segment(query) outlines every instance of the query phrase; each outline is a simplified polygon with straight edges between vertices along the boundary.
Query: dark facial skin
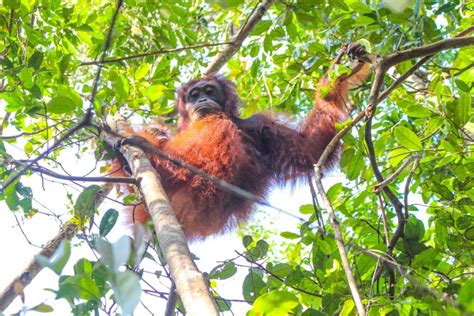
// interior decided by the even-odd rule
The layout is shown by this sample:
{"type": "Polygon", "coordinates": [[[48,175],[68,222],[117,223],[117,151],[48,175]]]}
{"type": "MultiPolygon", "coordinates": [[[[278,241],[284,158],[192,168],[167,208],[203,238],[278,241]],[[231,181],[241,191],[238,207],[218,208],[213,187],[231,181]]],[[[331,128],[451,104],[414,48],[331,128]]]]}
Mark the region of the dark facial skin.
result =
{"type": "Polygon", "coordinates": [[[219,112],[224,110],[225,98],[224,91],[218,82],[214,81],[200,81],[193,85],[189,90],[186,96],[186,109],[191,120],[196,120],[204,117],[209,114],[219,112]]]}

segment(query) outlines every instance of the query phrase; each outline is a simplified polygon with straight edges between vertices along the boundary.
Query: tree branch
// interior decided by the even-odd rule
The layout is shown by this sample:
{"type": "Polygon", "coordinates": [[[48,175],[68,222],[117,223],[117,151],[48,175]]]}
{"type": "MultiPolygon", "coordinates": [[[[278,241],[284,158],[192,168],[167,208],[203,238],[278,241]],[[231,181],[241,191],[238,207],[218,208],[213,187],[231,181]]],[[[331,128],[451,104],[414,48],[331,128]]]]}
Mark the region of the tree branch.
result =
{"type": "Polygon", "coordinates": [[[452,38],[443,40],[430,44],[421,47],[409,49],[402,51],[396,52],[387,56],[383,58],[383,63],[385,67],[390,67],[394,65],[398,64],[411,59],[432,55],[438,52],[449,49],[466,47],[467,46],[474,45],[474,37],[456,37],[452,38]]]}
{"type": "Polygon", "coordinates": [[[322,184],[321,164],[319,160],[315,166],[316,180],[315,180],[317,188],[328,211],[331,224],[334,231],[335,238],[341,259],[344,270],[352,295],[354,301],[358,312],[360,316],[365,316],[366,314],[365,309],[360,296],[355,280],[350,268],[350,264],[344,246],[342,235],[340,228],[339,222],[335,216],[335,212],[322,184]]]}
{"type": "Polygon", "coordinates": [[[206,180],[210,181],[218,187],[231,193],[237,196],[281,212],[305,222],[305,220],[290,213],[282,209],[272,205],[270,203],[258,196],[237,186],[218,178],[204,172],[198,168],[183,161],[170,156],[165,152],[153,146],[145,140],[137,138],[126,138],[116,134],[113,136],[115,136],[119,142],[123,141],[127,144],[139,148],[148,153],[152,153],[170,162],[180,168],[184,168],[206,180]]]}
{"type": "Polygon", "coordinates": [[[15,139],[24,136],[29,136],[38,134],[50,129],[51,129],[63,123],[57,123],[50,126],[48,126],[44,128],[37,130],[33,132],[24,132],[14,135],[10,135],[4,136],[0,134],[0,140],[4,140],[15,139]]]}
{"type": "MultiPolygon", "coordinates": [[[[63,143],[67,139],[84,127],[90,125],[93,113],[92,111],[98,84],[101,74],[101,64],[95,77],[93,84],[90,105],[80,122],[61,137],[49,148],[32,160],[4,182],[0,190],[1,192],[15,181],[26,171],[42,159],[47,156],[63,143]]],[[[29,265],[20,276],[14,279],[0,295],[0,312],[7,308],[15,297],[22,293],[16,290],[19,283],[22,289],[30,283],[43,268],[35,259],[32,259],[29,265]]],[[[39,254],[49,259],[59,246],[62,240],[66,239],[71,240],[76,232],[78,227],[74,224],[68,222],[61,227],[58,234],[46,244],[45,249],[39,254]]],[[[118,0],[117,5],[108,32],[102,55],[100,60],[104,60],[107,50],[110,45],[115,22],[123,0],[118,0]]],[[[106,185],[101,189],[104,195],[98,195],[98,200],[97,204],[100,204],[111,189],[111,185],[106,185]]]]}
{"type": "Polygon", "coordinates": [[[95,182],[114,183],[125,183],[137,185],[137,183],[135,179],[127,177],[93,177],[75,176],[63,175],[55,172],[46,168],[39,166],[31,166],[30,170],[53,177],[54,178],[71,181],[95,182]]]}
{"type": "Polygon", "coordinates": [[[404,192],[404,207],[405,213],[404,213],[406,221],[407,220],[409,216],[408,203],[408,199],[409,191],[411,180],[419,164],[420,159],[421,158],[417,157],[407,178],[406,181],[404,192]]]}
{"type": "Polygon", "coordinates": [[[413,160],[417,159],[417,156],[411,156],[403,162],[403,164],[394,172],[382,182],[379,183],[374,186],[373,191],[373,192],[377,193],[386,186],[393,182],[413,160]]]}
{"type": "MultiPolygon", "coordinates": [[[[140,148],[124,144],[120,150],[131,169],[134,178],[140,179],[139,186],[143,194],[145,202],[153,221],[158,242],[171,273],[178,293],[186,310],[189,315],[218,315],[218,310],[202,274],[194,263],[180,224],[177,219],[161,184],[158,175],[145,154],[140,148]]],[[[116,134],[120,135],[131,128],[130,124],[121,115],[117,115],[113,118],[108,119],[108,125],[114,134],[103,131],[104,140],[113,146],[121,140],[116,134]]]]}
{"type": "Polygon", "coordinates": [[[162,49],[155,51],[127,56],[114,58],[105,59],[101,61],[93,61],[83,62],[78,66],[84,66],[114,63],[134,59],[151,56],[167,54],[168,53],[174,53],[189,50],[202,48],[209,47],[220,46],[230,44],[229,42],[223,42],[221,43],[206,43],[187,46],[169,49],[162,49]]]}
{"type": "Polygon", "coordinates": [[[204,75],[219,71],[220,68],[227,63],[230,59],[240,48],[243,42],[248,36],[255,26],[262,18],[267,10],[276,0],[264,0],[251,15],[236,35],[231,38],[227,47],[216,56],[214,60],[203,72],[204,75]]]}

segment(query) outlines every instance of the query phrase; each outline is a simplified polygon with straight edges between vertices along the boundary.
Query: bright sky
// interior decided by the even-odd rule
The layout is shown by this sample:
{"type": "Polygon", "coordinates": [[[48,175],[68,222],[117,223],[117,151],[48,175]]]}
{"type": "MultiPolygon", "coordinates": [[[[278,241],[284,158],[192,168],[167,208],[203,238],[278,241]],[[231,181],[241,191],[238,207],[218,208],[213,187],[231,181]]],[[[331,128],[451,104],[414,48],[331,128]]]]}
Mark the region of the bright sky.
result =
{"type": "MultiPolygon", "coordinates": [[[[0,243],[0,250],[5,256],[1,263],[2,273],[0,277],[0,289],[4,289],[15,276],[20,274],[39,249],[29,244],[19,229],[14,216],[3,202],[0,202],[0,238],[6,242],[0,243]]],[[[209,238],[204,242],[195,243],[191,244],[191,251],[201,259],[197,263],[201,271],[208,272],[219,263],[227,259],[236,257],[236,251],[244,252],[241,240],[236,232],[231,232],[226,235],[209,238]]],[[[33,189],[35,199],[43,205],[34,202],[34,206],[42,212],[59,214],[63,214],[63,220],[69,217],[68,213],[69,207],[66,197],[66,191],[73,192],[76,197],[80,189],[74,190],[60,183],[42,182],[39,176],[22,177],[22,183],[29,186],[33,189]]],[[[26,306],[31,307],[41,303],[47,303],[55,308],[54,314],[68,314],[70,309],[66,300],[54,300],[54,294],[43,289],[46,288],[57,289],[57,276],[48,269],[44,269],[26,289],[26,306]]],[[[59,225],[56,217],[39,214],[30,219],[25,220],[18,216],[23,230],[30,241],[37,245],[42,245],[53,237],[57,233],[59,225]]],[[[276,188],[270,195],[269,202],[300,217],[298,210],[301,204],[311,204],[311,196],[308,188],[292,190],[285,188],[276,188]]],[[[274,231],[295,230],[298,221],[289,216],[267,208],[259,207],[260,211],[254,216],[269,222],[269,228],[274,227],[274,231]]],[[[233,299],[242,299],[242,281],[247,273],[247,269],[241,268],[236,276],[230,279],[219,281],[217,290],[222,297],[233,299]]],[[[90,171],[95,160],[92,156],[83,156],[79,160],[72,152],[61,158],[68,171],[75,175],[83,175],[90,171]],[[88,160],[92,163],[83,163],[88,160]]],[[[73,247],[71,257],[63,273],[72,274],[72,266],[79,258],[86,257],[95,261],[89,248],[83,244],[80,248],[73,247]]],[[[155,298],[149,295],[142,295],[143,302],[155,311],[162,311],[164,307],[164,300],[155,298]]],[[[232,310],[237,315],[242,315],[249,307],[246,303],[238,304],[234,303],[232,310]]],[[[18,312],[23,307],[18,297],[6,312],[11,313],[18,312]]],[[[111,239],[117,238],[126,231],[125,227],[119,224],[112,233],[111,239]]],[[[21,145],[15,145],[8,149],[19,155],[23,154],[21,145]]],[[[111,207],[120,209],[119,205],[106,203],[100,207],[101,212],[111,207]]],[[[137,308],[137,315],[144,315],[148,313],[140,304],[137,308]]],[[[150,272],[160,268],[149,264],[144,268],[150,272]]],[[[79,241],[76,238],[72,245],[77,245],[79,241]]],[[[274,237],[279,239],[279,234],[274,237]]],[[[142,284],[142,289],[147,286],[142,284]]]]}

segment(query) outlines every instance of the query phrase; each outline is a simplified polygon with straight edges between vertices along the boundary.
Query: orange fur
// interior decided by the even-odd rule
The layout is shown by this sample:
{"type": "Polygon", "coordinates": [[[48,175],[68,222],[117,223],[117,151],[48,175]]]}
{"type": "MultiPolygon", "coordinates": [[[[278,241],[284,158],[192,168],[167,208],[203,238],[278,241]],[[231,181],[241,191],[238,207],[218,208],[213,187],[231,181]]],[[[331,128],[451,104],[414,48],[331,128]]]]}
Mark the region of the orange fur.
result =
{"type": "MultiPolygon", "coordinates": [[[[190,121],[185,109],[185,96],[189,88],[198,81],[192,81],[181,88],[178,93],[177,105],[180,116],[178,127],[179,132],[173,137],[168,138],[146,129],[136,133],[146,139],[154,146],[161,149],[169,155],[192,165],[206,173],[235,185],[258,196],[264,197],[271,184],[298,178],[309,173],[325,148],[336,133],[335,123],[348,117],[343,104],[348,95],[350,85],[360,83],[368,74],[367,67],[363,65],[355,68],[352,74],[342,76],[336,80],[330,91],[323,97],[317,94],[314,108],[299,130],[293,129],[264,114],[257,114],[248,119],[243,120],[238,117],[238,107],[240,103],[233,84],[228,80],[218,75],[211,75],[199,80],[211,80],[219,82],[224,91],[226,102],[222,113],[209,115],[197,121],[190,121]]],[[[200,238],[223,231],[248,218],[253,206],[249,201],[234,195],[184,168],[180,168],[152,153],[148,153],[151,162],[161,176],[164,188],[168,195],[172,206],[188,238],[200,238]]],[[[149,216],[143,207],[137,207],[132,218],[142,223],[149,216]]],[[[338,159],[337,149],[327,163],[330,167],[338,159]]],[[[323,78],[319,86],[325,86],[327,80],[323,78]]]]}

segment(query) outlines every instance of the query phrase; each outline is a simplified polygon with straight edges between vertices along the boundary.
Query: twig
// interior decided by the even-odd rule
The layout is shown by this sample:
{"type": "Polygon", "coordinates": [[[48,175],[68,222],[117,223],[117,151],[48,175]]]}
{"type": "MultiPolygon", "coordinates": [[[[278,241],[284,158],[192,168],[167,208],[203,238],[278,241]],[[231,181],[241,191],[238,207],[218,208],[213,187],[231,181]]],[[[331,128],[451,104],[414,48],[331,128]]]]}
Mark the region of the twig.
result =
{"type": "Polygon", "coordinates": [[[378,193],[386,186],[388,185],[396,179],[405,169],[413,160],[417,159],[417,156],[412,156],[408,158],[407,158],[399,168],[383,181],[377,184],[373,187],[373,192],[378,193]]]}
{"type": "MultiPolygon", "coordinates": [[[[403,277],[413,285],[420,290],[432,296],[437,299],[457,308],[458,306],[457,302],[447,295],[439,292],[432,288],[427,287],[422,285],[416,278],[411,275],[411,271],[405,268],[399,264],[391,257],[384,254],[383,255],[375,252],[376,251],[365,249],[355,244],[350,244],[350,246],[354,247],[360,251],[379,260],[383,261],[384,264],[388,265],[393,268],[403,277]]],[[[377,278],[374,276],[374,281],[377,278]]]]}
{"type": "MultiPolygon", "coordinates": [[[[0,139],[3,140],[15,139],[24,136],[29,136],[38,134],[55,127],[58,125],[62,124],[61,123],[57,123],[55,124],[33,132],[23,132],[16,135],[10,135],[4,136],[0,136],[0,139]]],[[[9,112],[8,114],[10,114],[9,112]]],[[[0,134],[1,135],[1,132],[0,134]]]]}
{"type": "Polygon", "coordinates": [[[53,177],[59,179],[71,181],[95,182],[114,183],[125,183],[137,185],[137,183],[135,179],[128,177],[94,177],[74,176],[64,175],[57,173],[53,171],[40,166],[31,166],[30,170],[53,177]]]}
{"type": "MultiPolygon", "coordinates": [[[[22,290],[18,292],[18,288],[22,289],[28,285],[44,267],[34,259],[32,259],[27,268],[8,285],[0,295],[0,311],[4,311],[14,299],[18,295],[22,294],[22,290]]],[[[77,226],[69,222],[62,226],[60,232],[44,246],[44,249],[38,254],[49,259],[52,256],[63,240],[70,240],[75,236],[77,226]]]]}
{"type": "Polygon", "coordinates": [[[175,283],[171,280],[171,286],[169,290],[169,293],[166,306],[165,313],[164,315],[167,316],[172,316],[175,314],[176,304],[178,296],[176,292],[176,287],[175,283]]]}
{"type": "Polygon", "coordinates": [[[7,126],[9,118],[10,118],[11,114],[10,112],[7,112],[3,118],[1,123],[0,124],[0,136],[4,135],[3,134],[3,131],[6,126],[7,126]]]}
{"type": "MultiPolygon", "coordinates": [[[[92,111],[95,98],[97,92],[98,84],[101,74],[102,64],[99,64],[97,72],[93,83],[91,97],[91,101],[88,109],[81,120],[77,125],[72,128],[61,137],[49,148],[36,157],[14,174],[9,177],[4,183],[0,191],[3,192],[7,187],[13,183],[26,171],[39,161],[50,154],[53,151],[67,139],[73,135],[78,131],[84,127],[89,125],[91,121],[92,117],[92,111]]],[[[103,51],[100,60],[102,61],[105,59],[106,53],[110,45],[114,26],[119,11],[122,4],[123,0],[118,0],[116,9],[113,16],[107,36],[103,51]]]]}
{"type": "MultiPolygon", "coordinates": [[[[118,14],[123,3],[123,0],[117,0],[117,5],[111,20],[109,28],[103,50],[100,58],[97,71],[92,87],[92,91],[90,99],[90,104],[87,112],[90,114],[94,106],[95,98],[97,93],[98,85],[100,79],[101,73],[103,66],[103,62],[105,59],[107,51],[111,43],[113,31],[118,14]]],[[[102,106],[102,112],[104,109],[102,106]]]]}
{"type": "MultiPolygon", "coordinates": [[[[11,281],[7,287],[0,294],[0,311],[4,310],[12,303],[16,296],[22,294],[16,290],[19,284],[23,288],[24,288],[31,283],[31,282],[43,268],[43,266],[33,258],[21,274],[11,281]]],[[[54,254],[63,240],[71,240],[75,235],[78,229],[77,225],[69,221],[62,225],[58,233],[42,247],[44,249],[37,255],[40,255],[49,258],[54,254]]],[[[101,188],[96,197],[96,206],[100,205],[113,187],[111,184],[107,184],[101,188]]]]}
{"type": "Polygon", "coordinates": [[[210,47],[220,46],[230,44],[230,42],[223,42],[219,43],[206,43],[187,46],[170,49],[162,49],[155,51],[144,53],[137,54],[123,57],[105,59],[101,61],[94,61],[82,62],[79,66],[99,65],[100,64],[114,63],[123,61],[128,60],[151,56],[160,55],[170,53],[174,53],[189,50],[210,47]]]}
{"type": "Polygon", "coordinates": [[[317,198],[317,194],[313,184],[311,175],[308,174],[308,185],[309,183],[310,190],[312,197],[312,201],[316,219],[317,219],[318,225],[321,230],[322,235],[322,239],[326,233],[324,225],[324,221],[322,215],[322,214],[317,198]]]}
{"type": "Polygon", "coordinates": [[[420,158],[418,157],[414,160],[413,166],[406,180],[404,192],[404,206],[405,214],[404,212],[405,218],[405,220],[408,220],[409,214],[408,203],[408,199],[409,191],[411,180],[419,164],[420,158]]]}
{"type": "MultiPolygon", "coordinates": [[[[367,118],[364,134],[367,147],[369,160],[377,181],[381,184],[384,180],[384,179],[378,167],[375,156],[375,151],[372,139],[371,129],[372,125],[372,119],[377,102],[380,88],[382,85],[384,76],[386,69],[380,62],[377,66],[375,80],[372,86],[371,93],[369,99],[369,103],[371,106],[367,115],[368,119],[367,118]]],[[[403,233],[404,227],[404,217],[402,211],[403,206],[389,187],[385,186],[382,189],[389,199],[394,207],[398,222],[397,228],[388,247],[388,253],[391,254],[396,243],[403,233]]]]}
{"type": "MultiPolygon", "coordinates": [[[[261,270],[268,274],[284,283],[285,283],[285,279],[282,277],[272,272],[267,269],[261,264],[257,262],[252,260],[243,254],[237,251],[235,251],[238,255],[238,256],[243,258],[250,263],[255,265],[261,270]]],[[[304,293],[311,296],[318,297],[323,297],[321,294],[308,291],[293,285],[287,285],[291,288],[299,292],[304,293]]]]}
{"type": "Polygon", "coordinates": [[[382,216],[384,231],[385,235],[385,239],[387,247],[391,246],[390,245],[390,240],[389,225],[388,223],[386,214],[385,209],[381,195],[381,193],[377,192],[377,196],[381,212],[382,216]]]}
{"type": "Polygon", "coordinates": [[[243,42],[254,28],[257,23],[261,20],[267,10],[276,0],[265,0],[259,6],[251,15],[243,26],[236,35],[231,38],[230,42],[227,47],[217,55],[213,62],[202,73],[206,75],[215,72],[219,71],[220,68],[227,63],[230,59],[240,48],[243,42]]]}
{"type": "Polygon", "coordinates": [[[23,173],[31,168],[35,164],[42,159],[47,156],[59,146],[67,139],[73,135],[78,131],[84,127],[90,124],[91,115],[86,114],[81,121],[77,125],[72,128],[56,141],[51,147],[47,149],[24,166],[20,168],[20,170],[15,173],[8,178],[3,184],[2,188],[0,190],[2,192],[10,185],[18,179],[23,173]]]}
{"type": "Polygon", "coordinates": [[[350,264],[345,249],[341,231],[339,223],[335,215],[334,210],[322,184],[322,177],[320,163],[320,159],[315,166],[316,180],[316,185],[329,214],[330,221],[334,231],[335,238],[341,259],[342,263],[351,292],[358,312],[360,316],[364,316],[366,315],[364,306],[361,299],[355,280],[350,268],[350,264]]]}

